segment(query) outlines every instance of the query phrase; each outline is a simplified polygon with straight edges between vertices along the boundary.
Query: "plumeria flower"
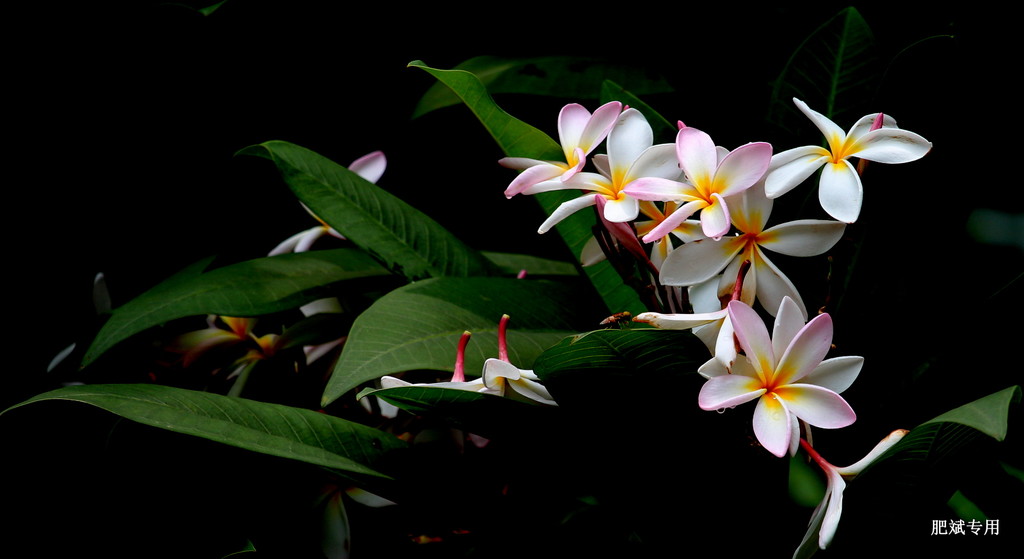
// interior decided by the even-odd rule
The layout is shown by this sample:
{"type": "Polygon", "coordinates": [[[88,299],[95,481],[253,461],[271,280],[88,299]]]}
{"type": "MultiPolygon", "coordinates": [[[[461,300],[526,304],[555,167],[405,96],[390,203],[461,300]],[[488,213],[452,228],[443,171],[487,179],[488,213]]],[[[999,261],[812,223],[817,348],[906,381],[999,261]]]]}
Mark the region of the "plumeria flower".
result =
{"type": "Polygon", "coordinates": [[[208,328],[186,333],[176,338],[170,349],[183,354],[183,365],[187,367],[204,354],[218,348],[234,347],[244,343],[247,347],[246,352],[232,363],[233,368],[226,378],[236,379],[228,393],[229,396],[238,396],[247,382],[249,374],[259,362],[272,358],[281,348],[282,336],[272,333],[257,337],[252,331],[256,322],[256,318],[218,316],[212,315],[207,318],[208,328]]]}
{"type": "Polygon", "coordinates": [[[825,472],[827,487],[822,501],[813,511],[808,530],[794,554],[794,559],[809,557],[813,554],[814,535],[817,534],[817,548],[824,550],[831,542],[837,530],[842,510],[843,493],[846,487],[846,480],[855,477],[880,456],[902,439],[909,431],[903,428],[892,432],[881,441],[863,458],[855,463],[845,467],[838,467],[831,464],[822,457],[804,439],[800,440],[801,445],[810,456],[825,472]]]}
{"type": "Polygon", "coordinates": [[[563,203],[548,217],[538,229],[538,233],[544,233],[575,212],[595,204],[595,195],[601,195],[605,200],[603,215],[610,222],[628,222],[639,216],[639,201],[625,193],[629,184],[643,177],[655,177],[666,179],[679,178],[680,172],[672,144],[653,144],[653,130],[641,112],[631,108],[623,111],[608,134],[607,141],[607,155],[593,158],[599,172],[578,172],[567,180],[554,179],[537,183],[522,191],[525,195],[554,190],[584,190],[586,194],[563,203]]]}
{"type": "Polygon", "coordinates": [[[770,452],[780,457],[795,453],[800,439],[798,419],[810,425],[828,429],[849,426],[857,417],[849,405],[839,394],[851,385],[859,373],[863,362],[863,357],[840,357],[823,360],[832,345],[833,325],[828,313],[818,315],[805,325],[803,315],[793,300],[786,297],[776,315],[774,329],[771,337],[757,312],[741,301],[731,301],[728,306],[729,317],[745,358],[737,358],[729,374],[712,376],[702,387],[697,401],[703,410],[721,410],[757,399],[753,420],[754,433],[760,443],[770,452]]]}
{"type": "MultiPolygon", "coordinates": [[[[268,255],[272,256],[292,252],[299,253],[308,251],[317,240],[326,236],[331,236],[342,240],[346,238],[333,228],[325,223],[303,204],[302,207],[317,221],[319,225],[292,235],[277,245],[268,255]]],[[[387,164],[385,156],[382,151],[374,151],[359,158],[350,164],[348,168],[369,182],[376,183],[384,173],[387,164]]]]}
{"type": "Polygon", "coordinates": [[[915,133],[898,128],[894,119],[881,113],[867,115],[858,120],[849,131],[845,132],[831,120],[810,108],[801,100],[794,98],[794,102],[824,135],[828,144],[828,149],[818,146],[804,146],[780,152],[773,157],[773,170],[766,180],[766,193],[771,198],[777,198],[801,183],[819,169],[822,170],[819,182],[819,200],[823,209],[833,218],[848,223],[856,222],[862,206],[863,188],[858,171],[849,160],[854,157],[864,160],[892,164],[911,162],[921,158],[931,150],[932,143],[915,133]]]}
{"type": "Polygon", "coordinates": [[[728,233],[731,223],[726,197],[738,194],[754,185],[766,172],[770,164],[772,148],[770,144],[763,142],[748,143],[720,158],[721,151],[706,132],[690,127],[682,127],[677,134],[675,148],[679,164],[684,173],[684,182],[655,177],[647,177],[634,181],[623,189],[625,193],[640,200],[684,202],[671,215],[642,238],[646,242],[652,242],[668,234],[686,219],[699,211],[703,231],[706,236],[716,240],[728,233]]]}
{"type": "Polygon", "coordinates": [[[704,282],[720,273],[724,283],[720,286],[720,294],[728,293],[741,263],[748,261],[752,264],[743,282],[744,295],[743,300],[752,302],[756,297],[770,313],[778,308],[783,298],[790,297],[807,317],[807,310],[793,282],[767,257],[766,250],[789,256],[804,257],[820,255],[832,248],[842,237],[847,224],[830,220],[798,220],[765,228],[773,206],[773,201],[764,195],[763,183],[759,182],[739,195],[729,198],[732,221],[738,231],[737,235],[725,237],[720,240],[697,240],[678,247],[667,257],[661,268],[661,283],[673,286],[689,286],[704,282]]]}
{"type": "Polygon", "coordinates": [[[510,318],[507,314],[502,316],[499,326],[499,357],[487,359],[484,364],[482,379],[489,390],[500,395],[507,395],[509,390],[530,400],[544,404],[553,405],[558,405],[548,391],[539,381],[539,377],[531,370],[520,369],[511,363],[508,356],[506,336],[507,326],[510,318]]]}
{"type": "Polygon", "coordinates": [[[606,137],[616,122],[622,109],[621,102],[613,101],[603,105],[591,113],[580,104],[567,104],[560,112],[558,120],[558,131],[565,162],[555,162],[519,157],[507,157],[498,161],[502,166],[523,171],[506,187],[505,194],[508,198],[521,193],[541,182],[556,179],[564,182],[582,170],[586,163],[587,157],[606,137]]]}

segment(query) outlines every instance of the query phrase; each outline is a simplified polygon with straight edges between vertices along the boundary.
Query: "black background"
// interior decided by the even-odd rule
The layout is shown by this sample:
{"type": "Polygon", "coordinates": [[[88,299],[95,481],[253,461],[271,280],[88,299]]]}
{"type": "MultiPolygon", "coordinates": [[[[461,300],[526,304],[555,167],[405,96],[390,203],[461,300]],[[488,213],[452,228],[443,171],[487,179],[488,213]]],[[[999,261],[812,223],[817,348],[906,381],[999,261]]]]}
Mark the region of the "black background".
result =
{"type": "MultiPolygon", "coordinates": [[[[51,358],[91,325],[90,287],[96,272],[104,273],[116,306],[188,264],[210,254],[232,259],[261,256],[283,238],[312,224],[267,161],[233,155],[241,148],[267,140],[288,140],[345,164],[371,150],[383,149],[390,163],[380,185],[425,211],[477,248],[565,257],[558,238],[536,236],[540,215],[527,199],[505,200],[502,192],[511,176],[495,162],[503,154],[462,106],[410,121],[413,105],[434,79],[406,64],[417,59],[444,69],[476,55],[601,54],[626,60],[667,74],[678,92],[655,100],[664,115],[707,130],[724,146],[764,139],[770,130],[762,120],[771,84],[787,57],[812,30],[842,8],[843,4],[693,7],[683,2],[655,8],[633,4],[601,8],[581,3],[559,13],[554,6],[341,5],[330,2],[229,2],[207,18],[181,5],[158,2],[31,4],[6,13],[5,209],[7,332],[10,355],[2,403],[16,403],[45,385],[45,369],[51,358]]],[[[1020,248],[965,245],[967,210],[976,206],[1021,212],[1014,131],[1019,123],[1019,101],[1009,84],[1019,69],[1004,15],[956,2],[858,6],[888,53],[938,35],[922,56],[905,58],[892,74],[884,110],[936,144],[933,153],[912,173],[914,195],[867,192],[865,203],[881,244],[914,243],[908,258],[879,260],[878,273],[894,277],[886,308],[922,310],[921,324],[943,319],[970,333],[998,326],[961,316],[966,311],[988,317],[981,294],[961,289],[994,288],[1020,270],[1020,248]]],[[[230,490],[213,478],[197,489],[169,473],[202,471],[207,465],[166,450],[194,446],[162,433],[148,453],[171,464],[151,466],[160,483],[149,483],[143,458],[121,463],[107,455],[102,465],[59,463],[74,452],[37,456],[12,475],[27,476],[14,506],[25,507],[21,525],[22,541],[67,544],[96,528],[127,518],[146,545],[174,538],[155,526],[181,513],[174,491],[231,491],[227,499],[250,504],[261,491],[248,473],[230,490]],[[102,503],[111,493],[73,483],[83,477],[123,480],[108,510],[102,503]]],[[[552,133],[561,100],[518,100],[522,119],[552,133]]],[[[249,464],[235,453],[204,448],[201,454],[234,466],[249,464]]],[[[922,330],[911,321],[889,333],[894,339],[917,342],[922,330]]],[[[190,509],[201,534],[226,518],[190,509]]],[[[993,336],[996,347],[1019,335],[1019,317],[993,336]]],[[[103,537],[81,541],[85,549],[103,549],[103,537]]],[[[260,472],[289,467],[270,461],[260,472]]],[[[1006,308],[994,316],[1015,316],[1006,308]]]]}

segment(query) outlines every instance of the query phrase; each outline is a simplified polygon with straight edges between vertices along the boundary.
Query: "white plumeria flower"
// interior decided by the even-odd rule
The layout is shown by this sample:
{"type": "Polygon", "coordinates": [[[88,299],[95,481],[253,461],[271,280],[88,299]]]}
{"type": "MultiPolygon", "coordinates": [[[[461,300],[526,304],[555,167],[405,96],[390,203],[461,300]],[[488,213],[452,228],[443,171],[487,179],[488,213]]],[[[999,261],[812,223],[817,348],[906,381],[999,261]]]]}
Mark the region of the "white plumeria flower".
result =
{"type": "Polygon", "coordinates": [[[508,157],[500,159],[498,163],[505,167],[523,171],[506,187],[505,194],[508,198],[521,193],[540,182],[556,179],[563,181],[567,180],[582,170],[590,153],[603,141],[616,121],[622,109],[621,102],[614,101],[602,105],[592,114],[581,105],[575,103],[566,105],[560,112],[558,120],[559,139],[566,162],[556,162],[520,157],[508,157]]]}
{"type": "Polygon", "coordinates": [[[794,554],[794,559],[809,557],[814,553],[813,543],[815,534],[817,534],[817,548],[824,550],[831,542],[837,530],[842,510],[843,494],[846,487],[846,480],[853,478],[904,437],[910,431],[903,429],[898,429],[889,434],[881,441],[863,458],[855,463],[845,467],[838,467],[831,464],[818,454],[805,440],[801,440],[801,444],[808,453],[823,470],[826,475],[826,491],[821,502],[813,511],[808,530],[794,554]]]}
{"type": "MultiPolygon", "coordinates": [[[[303,204],[302,207],[320,224],[316,226],[293,235],[283,241],[270,251],[269,256],[274,256],[287,253],[299,253],[308,251],[316,241],[325,236],[331,236],[344,240],[344,236],[325,223],[303,204]]],[[[374,151],[363,156],[354,161],[349,165],[348,169],[368,181],[374,183],[378,181],[386,169],[386,158],[382,151],[374,151]]]]}
{"type": "Polygon", "coordinates": [[[487,389],[493,393],[501,395],[508,395],[509,389],[520,395],[537,402],[549,405],[558,405],[548,391],[539,381],[539,377],[531,370],[520,369],[507,361],[495,358],[489,358],[484,363],[482,379],[487,389]]]}
{"type": "Polygon", "coordinates": [[[840,357],[823,360],[832,345],[833,325],[829,314],[821,314],[805,324],[802,313],[791,299],[785,297],[776,316],[771,337],[757,312],[741,301],[731,301],[728,306],[729,317],[744,356],[737,359],[729,374],[713,376],[701,387],[697,402],[703,410],[721,410],[757,399],[753,420],[754,433],[761,445],[774,455],[781,457],[794,454],[799,445],[799,420],[813,426],[830,429],[848,426],[856,420],[856,415],[850,406],[839,394],[851,385],[859,374],[863,361],[862,356],[840,357]]]}
{"type": "Polygon", "coordinates": [[[682,127],[676,135],[675,149],[679,164],[684,174],[684,182],[653,176],[634,181],[623,189],[626,194],[642,200],[684,202],[674,213],[642,238],[646,242],[652,242],[668,234],[686,219],[699,211],[703,231],[706,236],[716,240],[728,233],[731,223],[726,197],[738,194],[756,184],[769,168],[772,149],[770,144],[763,142],[748,143],[721,157],[722,150],[716,146],[708,134],[693,127],[682,127]]]}
{"type": "Polygon", "coordinates": [[[654,135],[651,127],[642,113],[635,109],[630,108],[623,111],[607,136],[607,154],[593,159],[600,172],[580,172],[565,180],[548,180],[535,184],[522,192],[528,194],[556,190],[575,189],[589,191],[584,195],[565,202],[555,209],[540,227],[537,232],[544,233],[573,213],[596,203],[595,195],[599,195],[605,199],[603,215],[608,221],[622,223],[631,221],[639,215],[639,201],[626,193],[629,184],[643,177],[656,177],[664,179],[675,179],[681,175],[672,144],[653,144],[654,135]]]}
{"type": "Polygon", "coordinates": [[[854,157],[868,161],[894,164],[910,162],[921,158],[930,151],[933,144],[917,134],[897,127],[894,118],[879,113],[867,115],[859,119],[847,133],[830,119],[811,109],[801,100],[794,98],[794,102],[824,135],[828,144],[828,149],[818,146],[804,146],[780,152],[773,157],[773,168],[766,180],[766,193],[771,198],[779,197],[797,186],[820,168],[822,172],[819,181],[819,200],[822,208],[833,218],[848,223],[855,223],[860,213],[863,197],[863,188],[859,173],[849,159],[854,157]]]}
{"type": "Polygon", "coordinates": [[[771,313],[778,308],[783,298],[788,297],[794,300],[806,318],[807,312],[801,297],[793,283],[766,255],[765,249],[788,256],[805,257],[820,255],[832,248],[842,237],[847,224],[830,220],[798,220],[765,228],[773,206],[773,201],[765,196],[762,182],[729,199],[732,221],[739,233],[719,240],[697,240],[678,247],[667,257],[661,269],[661,283],[673,286],[689,286],[702,283],[719,274],[722,279],[719,295],[728,293],[743,262],[749,261],[751,265],[743,281],[743,300],[752,303],[756,299],[771,313]]]}

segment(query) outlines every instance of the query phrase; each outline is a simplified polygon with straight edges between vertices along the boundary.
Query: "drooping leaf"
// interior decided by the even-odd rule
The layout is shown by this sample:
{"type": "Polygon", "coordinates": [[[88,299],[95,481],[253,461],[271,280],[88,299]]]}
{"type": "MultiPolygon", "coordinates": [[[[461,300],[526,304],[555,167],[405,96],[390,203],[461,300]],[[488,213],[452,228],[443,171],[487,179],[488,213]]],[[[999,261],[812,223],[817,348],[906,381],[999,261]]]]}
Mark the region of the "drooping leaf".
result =
{"type": "Polygon", "coordinates": [[[450,275],[459,276],[481,275],[493,272],[488,260],[460,240],[427,215],[344,167],[308,149],[284,141],[270,141],[243,149],[238,153],[266,158],[274,162],[286,183],[300,200],[316,215],[356,245],[379,259],[387,268],[412,280],[450,275]]]}
{"type": "Polygon", "coordinates": [[[40,402],[57,400],[84,403],[142,424],[207,439],[256,452],[308,463],[348,473],[382,477],[387,477],[374,468],[386,452],[405,447],[405,443],[390,435],[375,429],[315,411],[204,392],[157,385],[116,384],[69,386],[35,396],[4,411],[8,413],[17,408],[40,402]]]}
{"type": "MultiPolygon", "coordinates": [[[[583,100],[596,98],[603,81],[608,80],[628,84],[631,89],[641,95],[646,94],[670,92],[671,88],[663,77],[650,75],[633,65],[624,64],[597,57],[571,56],[551,56],[520,58],[513,59],[489,56],[480,56],[468,60],[453,68],[473,73],[492,95],[509,93],[553,96],[583,100]]],[[[439,83],[431,87],[419,101],[414,112],[414,118],[434,110],[460,103],[460,98],[449,88],[439,83]]]]}
{"type": "Polygon", "coordinates": [[[245,317],[283,311],[313,301],[332,285],[351,279],[391,275],[366,253],[352,249],[334,249],[253,259],[203,272],[209,261],[191,266],[113,311],[109,319],[100,330],[84,356],[82,366],[87,365],[118,343],[147,329],[174,319],[197,315],[212,314],[245,317]]]}
{"type": "Polygon", "coordinates": [[[877,58],[872,30],[856,8],[848,7],[826,22],[805,39],[791,56],[774,83],[769,110],[769,120],[787,130],[800,130],[802,126],[817,134],[804,115],[798,111],[792,100],[794,96],[846,128],[860,117],[871,112],[867,107],[874,98],[882,74],[875,65],[877,58]]]}
{"type": "MultiPolygon", "coordinates": [[[[499,107],[488,93],[486,88],[474,74],[463,70],[440,70],[428,67],[422,61],[413,61],[409,66],[423,69],[453,91],[474,114],[495,140],[505,155],[532,158],[543,160],[556,160],[564,158],[558,143],[542,131],[513,117],[499,107]]],[[[590,280],[604,300],[610,312],[628,311],[637,314],[646,309],[635,292],[626,285],[608,262],[602,262],[584,269],[590,280]]],[[[591,237],[596,218],[592,211],[579,211],[557,224],[556,230],[574,255],[580,255],[584,246],[591,237]]],[[[553,191],[533,195],[549,216],[561,203],[582,195],[574,191],[553,191]]]]}
{"type": "Polygon", "coordinates": [[[356,319],[324,394],[322,402],[326,405],[361,384],[388,375],[419,369],[453,372],[458,342],[464,331],[471,331],[472,338],[466,350],[466,371],[469,376],[482,369],[485,358],[497,356],[497,328],[503,313],[510,316],[507,337],[511,362],[526,369],[542,351],[565,336],[578,331],[579,292],[564,284],[538,280],[489,277],[474,278],[440,278],[413,283],[390,292],[374,303],[356,319]]]}

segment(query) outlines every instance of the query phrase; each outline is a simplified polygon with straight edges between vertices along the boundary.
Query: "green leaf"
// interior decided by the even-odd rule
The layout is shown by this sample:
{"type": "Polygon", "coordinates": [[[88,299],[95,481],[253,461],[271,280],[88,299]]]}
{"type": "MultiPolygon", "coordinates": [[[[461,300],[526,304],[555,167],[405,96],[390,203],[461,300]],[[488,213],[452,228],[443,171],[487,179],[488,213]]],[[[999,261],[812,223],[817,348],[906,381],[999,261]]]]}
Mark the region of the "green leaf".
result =
{"type": "Polygon", "coordinates": [[[799,112],[792,100],[796,96],[812,108],[828,117],[845,129],[862,116],[871,112],[866,106],[874,99],[882,72],[875,67],[876,57],[873,33],[860,13],[854,7],[848,7],[826,22],[805,39],[789,59],[774,83],[768,119],[787,130],[808,130],[817,133],[805,116],[799,112]]]}
{"type": "Polygon", "coordinates": [[[435,221],[410,205],[344,167],[308,149],[284,141],[271,141],[243,149],[239,154],[263,157],[274,162],[288,186],[312,212],[356,245],[379,259],[389,269],[412,280],[450,275],[463,276],[488,274],[493,271],[488,260],[457,238],[435,221]]]}
{"type": "Polygon", "coordinates": [[[458,342],[463,332],[470,331],[473,337],[466,350],[466,370],[468,374],[481,370],[485,359],[497,356],[497,328],[503,314],[510,314],[507,337],[511,361],[521,368],[528,368],[542,351],[565,336],[580,331],[570,318],[578,315],[578,291],[560,283],[538,280],[486,277],[474,278],[440,278],[413,283],[388,293],[373,304],[356,319],[323,396],[324,406],[363,383],[387,375],[420,369],[453,372],[458,342]]]}
{"type": "Polygon", "coordinates": [[[1012,386],[1005,389],[958,407],[923,423],[909,432],[895,445],[864,470],[861,476],[876,468],[881,468],[891,463],[899,463],[903,468],[915,463],[919,468],[931,467],[941,462],[952,459],[983,437],[989,437],[1002,442],[1006,436],[1011,405],[1019,403],[1021,399],[1021,386],[1012,386]]]}
{"type": "MultiPolygon", "coordinates": [[[[604,80],[612,80],[630,85],[631,89],[641,94],[663,93],[672,91],[666,80],[659,76],[652,77],[634,65],[621,64],[598,57],[564,56],[547,56],[510,59],[490,56],[480,56],[468,60],[453,68],[474,74],[492,95],[509,93],[552,96],[576,99],[594,99],[604,80]]],[[[449,88],[439,83],[428,89],[417,105],[413,117],[417,117],[434,110],[460,103],[460,98],[449,88]]]]}
{"type": "Polygon", "coordinates": [[[273,256],[246,261],[203,272],[209,260],[189,267],[114,310],[99,332],[84,356],[82,366],[87,365],[118,343],[137,333],[177,318],[207,314],[234,316],[254,316],[287,310],[315,300],[330,286],[346,280],[391,274],[365,253],[352,249],[337,249],[273,256]]]}
{"type": "Polygon", "coordinates": [[[260,453],[308,463],[339,471],[378,477],[388,477],[373,468],[386,452],[406,447],[404,443],[391,435],[366,426],[310,410],[159,385],[118,384],[114,385],[82,385],[66,387],[35,396],[4,411],[8,413],[13,409],[44,401],[67,401],[85,403],[142,424],[202,438],[260,453]]]}
{"type": "Polygon", "coordinates": [[[605,398],[594,396],[597,390],[614,398],[646,386],[658,386],[667,379],[695,374],[700,365],[707,361],[708,351],[701,341],[689,331],[664,330],[649,328],[596,330],[565,339],[539,356],[534,364],[534,369],[559,403],[591,405],[599,405],[605,398]]]}
{"type": "Polygon", "coordinates": [[[579,271],[573,263],[542,258],[530,255],[508,253],[486,252],[482,253],[502,271],[507,274],[514,275],[523,272],[532,277],[540,275],[579,276],[579,271]]]}
{"type": "MultiPolygon", "coordinates": [[[[527,157],[544,160],[556,160],[565,158],[558,143],[543,132],[513,117],[499,107],[490,96],[484,86],[474,74],[461,70],[440,70],[428,67],[422,61],[413,61],[408,66],[420,68],[429,73],[453,91],[477,117],[494,139],[505,155],[527,157]]],[[[634,291],[625,284],[609,263],[602,262],[584,269],[587,275],[611,312],[628,311],[636,315],[647,309],[634,291]]],[[[591,237],[596,218],[593,212],[577,212],[558,224],[556,229],[572,253],[578,257],[591,237]]],[[[570,191],[553,191],[533,195],[549,216],[561,203],[581,195],[570,191]]]]}

